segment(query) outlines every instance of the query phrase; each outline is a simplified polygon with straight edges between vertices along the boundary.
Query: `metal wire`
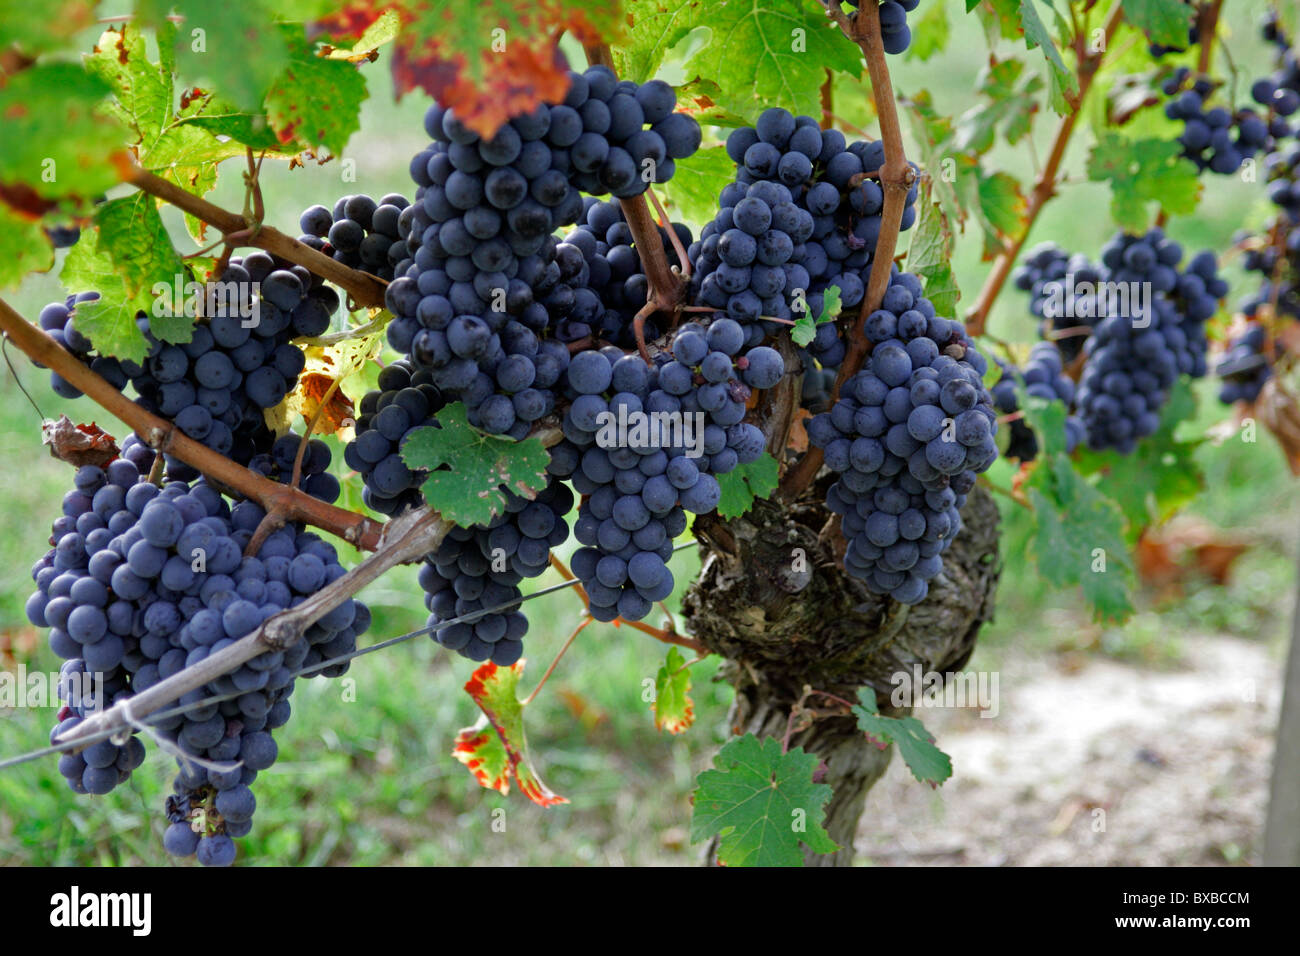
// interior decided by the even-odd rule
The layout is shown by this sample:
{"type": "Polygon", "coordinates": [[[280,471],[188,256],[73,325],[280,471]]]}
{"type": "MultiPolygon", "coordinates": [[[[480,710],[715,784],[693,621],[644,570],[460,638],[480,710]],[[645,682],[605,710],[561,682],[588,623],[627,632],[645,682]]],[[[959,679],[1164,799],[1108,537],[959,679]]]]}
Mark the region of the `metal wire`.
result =
{"type": "MultiPolygon", "coordinates": [[[[410,640],[458,623],[469,623],[486,615],[516,608],[523,603],[575,586],[579,583],[575,577],[487,609],[478,610],[414,630],[295,671],[291,679],[314,674],[325,669],[410,640]]],[[[75,741],[52,745],[17,756],[0,760],[0,771],[43,757],[70,752],[122,733],[122,728],[118,727],[77,738],[75,741]]],[[[186,705],[180,705],[154,712],[143,718],[143,723],[155,725],[162,720],[243,696],[243,691],[220,695],[214,695],[186,705]]],[[[673,548],[673,553],[695,546],[695,541],[681,543],[673,548]]]]}

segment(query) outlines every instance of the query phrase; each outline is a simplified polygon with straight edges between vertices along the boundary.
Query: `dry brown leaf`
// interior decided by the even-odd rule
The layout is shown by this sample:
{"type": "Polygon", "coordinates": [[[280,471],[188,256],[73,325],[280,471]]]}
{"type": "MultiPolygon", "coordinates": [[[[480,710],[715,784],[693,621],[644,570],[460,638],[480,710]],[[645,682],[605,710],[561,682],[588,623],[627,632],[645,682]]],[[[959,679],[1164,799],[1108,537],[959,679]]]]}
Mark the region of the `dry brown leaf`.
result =
{"type": "Polygon", "coordinates": [[[89,465],[103,466],[119,456],[119,449],[112,436],[105,432],[92,422],[88,425],[73,423],[65,414],[56,421],[46,421],[42,428],[44,443],[49,446],[52,457],[76,466],[89,465]]]}

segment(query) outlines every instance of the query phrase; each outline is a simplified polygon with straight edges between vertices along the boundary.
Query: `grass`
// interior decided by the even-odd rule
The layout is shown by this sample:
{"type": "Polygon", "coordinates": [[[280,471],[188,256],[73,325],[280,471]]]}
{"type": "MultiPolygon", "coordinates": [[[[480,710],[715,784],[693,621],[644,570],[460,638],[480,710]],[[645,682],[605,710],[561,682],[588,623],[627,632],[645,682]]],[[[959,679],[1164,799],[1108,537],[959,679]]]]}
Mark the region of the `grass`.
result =
{"type": "MultiPolygon", "coordinates": [[[[597,624],[585,629],[528,715],[529,745],[537,771],[569,804],[544,812],[515,793],[505,796],[482,790],[449,753],[457,729],[474,723],[479,712],[461,689],[472,668],[423,637],[357,661],[343,681],[301,681],[294,699],[295,718],[277,734],[282,759],[256,783],[259,806],[254,832],[240,844],[244,864],[689,864],[699,857],[686,838],[693,781],[724,737],[730,694],[711,660],[693,668],[696,726],[680,739],[657,733],[641,691],[664,657],[664,648],[642,634],[597,624]]],[[[1179,635],[1191,631],[1241,634],[1279,646],[1290,614],[1295,529],[1277,519],[1291,513],[1292,479],[1271,436],[1205,445],[1196,452],[1206,485],[1189,510],[1253,546],[1227,586],[1192,582],[1184,599],[1169,606],[1140,595],[1140,613],[1125,627],[1103,629],[1090,624],[1079,596],[1050,589],[1022,557],[1032,530],[1027,511],[1004,502],[1004,569],[996,619],[986,630],[972,666],[989,669],[1008,656],[1084,650],[1147,666],[1176,665],[1182,653],[1179,635]]],[[[0,772],[0,864],[161,865],[162,803],[170,788],[171,761],[151,747],[150,759],[119,792],[97,799],[75,797],[48,758],[0,772]]],[[[0,524],[11,531],[0,539],[0,641],[28,634],[22,607],[31,586],[29,573],[70,475],[41,449],[38,417],[6,371],[0,378],[0,430],[8,453],[0,464],[0,524]]],[[[302,208],[352,192],[410,191],[405,159],[423,145],[421,96],[393,103],[386,73],[378,67],[367,70],[373,92],[346,163],[268,168],[263,177],[269,222],[290,230],[302,208]]],[[[954,12],[954,35],[947,52],[926,63],[908,60],[892,63],[900,92],[931,91],[938,111],[956,115],[968,108],[985,49],[974,23],[954,12]]],[[[1049,206],[1033,237],[1065,237],[1073,248],[1094,253],[1111,231],[1106,184],[1082,182],[1087,130],[1065,164],[1072,181],[1049,206]]],[[[1173,220],[1169,230],[1190,247],[1222,248],[1259,202],[1259,186],[1232,182],[1212,184],[1196,216],[1173,220]]],[[[362,594],[375,612],[369,643],[423,626],[425,613],[413,569],[400,569],[362,594]]],[[[575,595],[561,592],[531,603],[525,687],[531,688],[580,617],[575,595]]],[[[45,416],[92,418],[119,437],[127,430],[86,404],[55,398],[41,373],[11,351],[16,369],[45,416]]],[[[0,710],[0,755],[13,755],[43,744],[54,717],[51,711],[0,710]]],[[[968,304],[987,270],[973,224],[960,240],[953,264],[968,304]]],[[[1019,293],[1008,289],[992,315],[995,334],[1023,342],[1033,334],[1019,293]]],[[[29,315],[65,292],[54,275],[31,277],[10,301],[29,315]]],[[[1234,51],[1240,64],[1259,52],[1249,28],[1263,3],[1233,4],[1234,51]]],[[[1206,381],[1188,435],[1204,437],[1225,414],[1206,381]]],[[[1034,163],[1024,149],[998,149],[989,156],[990,166],[1030,180],[1034,163]]],[[[239,163],[226,168],[212,200],[232,209],[243,205],[239,163]]],[[[699,563],[692,551],[675,560],[679,586],[690,580],[699,563]]],[[[1040,156],[1056,123],[1050,115],[1038,117],[1036,140],[1040,156]]],[[[29,668],[55,669],[58,662],[43,648],[28,661],[29,668]]],[[[179,217],[167,214],[180,242],[179,217]]]]}

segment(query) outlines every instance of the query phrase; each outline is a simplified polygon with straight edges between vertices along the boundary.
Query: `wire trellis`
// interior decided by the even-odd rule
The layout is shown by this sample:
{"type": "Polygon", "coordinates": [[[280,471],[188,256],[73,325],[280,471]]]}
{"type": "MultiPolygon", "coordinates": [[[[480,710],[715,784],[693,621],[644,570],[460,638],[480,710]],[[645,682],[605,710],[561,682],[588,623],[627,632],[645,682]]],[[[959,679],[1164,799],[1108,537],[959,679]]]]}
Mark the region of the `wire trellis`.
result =
{"type": "MultiPolygon", "coordinates": [[[[454,624],[472,622],[486,615],[515,609],[523,603],[575,586],[580,582],[575,577],[490,608],[477,610],[433,625],[429,625],[300,669],[292,674],[293,679],[314,674],[325,669],[431,633],[454,624]]],[[[50,745],[18,756],[0,760],[0,771],[44,757],[63,753],[123,734],[123,728],[118,727],[77,738],[75,742],[50,745]]],[[[171,717],[242,696],[242,691],[220,695],[213,695],[191,703],[153,712],[142,719],[141,724],[152,725],[171,717]]],[[[674,546],[673,553],[695,546],[696,542],[690,541],[674,546]]]]}

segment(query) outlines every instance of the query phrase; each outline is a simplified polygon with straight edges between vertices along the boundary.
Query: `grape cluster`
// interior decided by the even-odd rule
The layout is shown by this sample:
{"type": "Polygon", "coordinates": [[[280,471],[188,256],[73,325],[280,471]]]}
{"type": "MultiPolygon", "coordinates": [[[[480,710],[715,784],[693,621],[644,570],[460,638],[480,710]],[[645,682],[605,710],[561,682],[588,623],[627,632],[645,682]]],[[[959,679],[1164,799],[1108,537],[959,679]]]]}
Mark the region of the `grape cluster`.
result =
{"type": "MultiPolygon", "coordinates": [[[[250,788],[259,773],[273,765],[279,751],[271,732],[286,723],[291,713],[290,698],[298,671],[308,671],[308,676],[339,677],[349,669],[348,661],[319,666],[355,650],[357,636],[369,627],[370,613],[363,603],[349,598],[308,628],[303,639],[284,650],[263,654],[180,699],[181,704],[195,704],[215,694],[227,698],[179,714],[171,731],[184,756],[177,758],[179,770],[165,808],[170,824],[164,834],[164,847],[175,856],[196,855],[202,865],[229,865],[236,855],[232,840],[250,832],[256,801],[250,788]],[[208,767],[186,757],[204,759],[208,767]]],[[[256,630],[268,618],[300,602],[345,574],[332,545],[294,525],[268,535],[255,557],[243,557],[229,573],[212,571],[194,587],[202,607],[171,635],[171,647],[157,663],[157,677],[149,670],[148,683],[196,662],[256,630]]],[[[245,545],[266,513],[255,502],[243,501],[230,510],[230,540],[245,545]]],[[[143,689],[145,669],[136,676],[136,690],[143,689]]],[[[195,531],[186,526],[177,545],[195,531]]]]}
{"type": "Polygon", "coordinates": [[[752,389],[772,388],[784,373],[784,363],[776,351],[763,345],[745,350],[745,333],[736,321],[719,317],[706,327],[696,323],[683,324],[673,336],[670,355],[661,353],[652,366],[613,347],[576,354],[566,374],[567,396],[572,400],[562,424],[566,440],[552,449],[550,473],[571,480],[575,489],[585,496],[573,531],[583,547],[574,556],[571,567],[587,590],[593,616],[601,620],[638,620],[673,590],[674,580],[667,566],[673,539],[685,529],[685,511],[703,515],[716,507],[722,493],[716,477],[760,457],[766,444],[760,429],[743,421],[752,389]]]}
{"type": "MultiPolygon", "coordinates": [[[[1198,169],[1228,175],[1236,172],[1246,160],[1269,146],[1272,139],[1269,119],[1248,108],[1233,111],[1221,106],[1206,107],[1206,102],[1214,92],[1215,83],[1207,77],[1195,77],[1190,88],[1179,92],[1192,75],[1187,68],[1180,68],[1162,84],[1162,90],[1172,98],[1166,103],[1165,114],[1171,119],[1183,121],[1184,125],[1178,139],[1183,148],[1183,155],[1195,163],[1198,169]]],[[[1258,86],[1253,92],[1263,105],[1278,109],[1286,104],[1273,101],[1272,91],[1258,86]]],[[[1289,129],[1283,119],[1280,125],[1273,125],[1275,130],[1289,129]]]]}
{"type": "Polygon", "coordinates": [[[1215,256],[1207,251],[1193,256],[1182,273],[1177,269],[1183,255],[1182,247],[1154,228],[1142,237],[1119,234],[1104,246],[1101,257],[1108,289],[1126,286],[1136,293],[1150,289],[1150,308],[1145,310],[1139,293],[1129,297],[1126,309],[1117,297],[1108,311],[1099,305],[1094,311],[1103,315],[1084,347],[1085,363],[1076,396],[1077,411],[1087,427],[1089,446],[1095,449],[1114,447],[1122,453],[1131,452],[1139,439],[1153,433],[1159,425],[1160,410],[1180,373],[1199,378],[1205,374],[1207,345],[1204,324],[1216,312],[1218,302],[1227,292],[1226,282],[1217,276],[1215,256]]]}
{"type": "Polygon", "coordinates": [[[413,262],[407,244],[414,212],[406,198],[396,193],[382,196],[378,202],[364,194],[341,197],[331,209],[316,204],[301,213],[299,223],[303,233],[299,240],[351,268],[367,272],[387,281],[404,274],[413,262]]]}
{"type": "Polygon", "coordinates": [[[937,316],[927,300],[915,296],[901,274],[890,284],[883,307],[867,317],[864,333],[875,344],[865,367],[847,381],[831,411],[814,416],[807,425],[810,442],[824,450],[826,464],[840,476],[828,493],[827,504],[839,516],[846,540],[845,571],[862,580],[873,593],[887,594],[901,603],[917,604],[927,596],[930,582],[942,569],[942,555],[961,526],[960,512],[977,476],[997,458],[996,413],[981,380],[988,364],[967,338],[960,323],[937,316]]]}
{"type": "Polygon", "coordinates": [[[554,479],[531,501],[507,492],[505,511],[486,525],[452,529],[434,552],[427,556],[419,574],[434,639],[443,646],[475,661],[490,660],[500,666],[512,666],[522,654],[522,640],[528,629],[527,618],[517,610],[521,594],[519,583],[525,578],[537,577],[548,568],[551,549],[566,541],[569,531],[565,517],[574,506],[573,494],[564,483],[554,479]],[[438,625],[481,611],[488,612],[470,620],[438,625]]]}
{"type": "MultiPolygon", "coordinates": [[[[65,660],[59,688],[66,705],[56,735],[66,732],[95,710],[141,692],[249,634],[271,616],[303,600],[344,574],[332,545],[293,525],[271,533],[254,558],[243,554],[265,512],[250,501],[231,506],[203,478],[191,484],[172,480],[160,488],[146,480],[154,453],[132,435],[123,444],[121,456],[104,467],[81,466],[51,532],[54,547],[32,570],[37,589],[27,603],[27,617],[36,626],[50,628],[50,648],[65,660]],[[103,697],[86,699],[82,682],[87,674],[99,681],[103,697]]],[[[155,721],[155,729],[185,755],[220,764],[219,770],[179,757],[178,793],[202,794],[208,809],[202,827],[186,836],[172,826],[164,840],[169,851],[187,856],[197,850],[204,863],[228,863],[234,856],[229,839],[248,833],[254,802],[248,786],[276,757],[270,732],[289,718],[288,698],[296,671],[353,651],[356,636],[369,625],[369,612],[351,599],[317,621],[297,645],[258,657],[179,700],[182,705],[197,705],[212,694],[230,697],[155,721]]],[[[107,793],[143,761],[144,747],[133,737],[123,744],[102,743],[60,758],[60,769],[75,792],[107,793]]],[[[345,662],[322,670],[329,677],[346,671],[345,662]]]]}
{"type": "Polygon", "coordinates": [[[1257,322],[1250,322],[1242,332],[1231,340],[1222,358],[1215,369],[1215,373],[1222,381],[1218,397],[1221,403],[1230,404],[1240,401],[1250,403],[1257,400],[1266,381],[1271,377],[1272,371],[1267,353],[1268,335],[1265,326],[1257,322]]]}
{"type": "MultiPolygon", "coordinates": [[[[761,114],[755,126],[733,130],[725,147],[737,167],[736,179],[719,194],[719,211],[689,251],[693,267],[693,287],[698,303],[720,310],[742,324],[749,346],[779,332],[779,325],[763,317],[783,320],[824,313],[826,289],[838,286],[842,308],[849,309],[861,304],[881,226],[884,196],[874,176],[885,161],[881,142],[848,142],[837,130],[822,130],[814,119],[773,107],[761,114]]],[[[805,375],[818,374],[812,386],[833,375],[847,351],[835,323],[822,323],[803,354],[805,375]]],[[[908,229],[915,223],[915,184],[907,195],[900,228],[908,229]]]]}
{"type": "MultiPolygon", "coordinates": [[[[1003,375],[990,391],[995,410],[1004,415],[1013,415],[1020,410],[1016,387],[1018,381],[1022,381],[1027,394],[1048,401],[1061,401],[1068,412],[1074,405],[1075,384],[1064,372],[1061,351],[1051,342],[1038,342],[1031,350],[1023,369],[999,362],[1003,375]]],[[[1033,430],[1021,419],[1014,419],[1009,424],[1009,437],[1003,455],[1027,463],[1037,457],[1039,446],[1033,430]]],[[[1086,437],[1086,429],[1081,419],[1070,413],[1064,423],[1066,453],[1071,453],[1086,437]]]]}
{"type": "MultiPolygon", "coordinates": [[[[143,312],[135,319],[150,348],[143,362],[94,355],[92,343],[76,327],[76,305],[99,298],[96,293],[84,293],[45,307],[40,314],[41,327],[119,390],[130,383],[142,408],[173,421],[183,433],[242,465],[269,449],[274,437],[262,412],[279,405],[294,387],[305,364],[304,354],[290,339],[324,333],[339,303],[338,294],[302,267],[278,261],[261,251],[242,259],[232,259],[217,286],[233,298],[214,298],[215,314],[194,326],[189,343],[169,344],[154,337],[143,312]]],[[[168,456],[168,476],[187,482],[197,477],[197,471],[168,456]]],[[[80,393],[52,372],[52,387],[64,397],[76,397],[80,393]]]]}
{"type": "Polygon", "coordinates": [[[1077,303],[1087,296],[1078,296],[1078,290],[1096,286],[1102,279],[1102,270],[1081,254],[1071,254],[1052,243],[1044,243],[1030,250],[1025,259],[1012,274],[1013,285],[1030,294],[1030,312],[1041,319],[1038,332],[1043,339],[1055,341],[1065,362],[1072,362],[1081,352],[1090,327],[1098,321],[1099,316],[1088,310],[1086,315],[1072,315],[1064,306],[1071,301],[1077,303]],[[1084,330],[1084,334],[1075,334],[1075,330],[1084,330]],[[1056,335],[1071,329],[1066,335],[1056,335]]]}

